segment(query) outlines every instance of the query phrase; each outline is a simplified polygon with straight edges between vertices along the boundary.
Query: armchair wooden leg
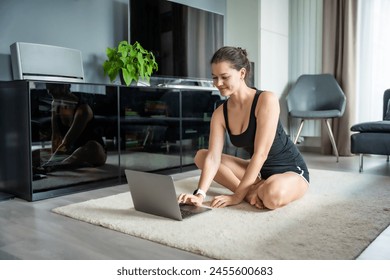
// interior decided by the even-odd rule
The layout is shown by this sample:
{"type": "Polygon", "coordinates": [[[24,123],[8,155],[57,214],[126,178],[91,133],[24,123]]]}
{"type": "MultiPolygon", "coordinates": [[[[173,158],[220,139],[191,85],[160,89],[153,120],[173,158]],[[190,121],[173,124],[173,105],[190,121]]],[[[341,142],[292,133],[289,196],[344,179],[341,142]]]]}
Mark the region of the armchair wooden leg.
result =
{"type": "Polygon", "coordinates": [[[337,147],[335,141],[330,124],[328,119],[325,120],[325,121],[327,128],[328,133],[331,141],[332,146],[336,155],[336,161],[339,162],[339,155],[337,147]]]}

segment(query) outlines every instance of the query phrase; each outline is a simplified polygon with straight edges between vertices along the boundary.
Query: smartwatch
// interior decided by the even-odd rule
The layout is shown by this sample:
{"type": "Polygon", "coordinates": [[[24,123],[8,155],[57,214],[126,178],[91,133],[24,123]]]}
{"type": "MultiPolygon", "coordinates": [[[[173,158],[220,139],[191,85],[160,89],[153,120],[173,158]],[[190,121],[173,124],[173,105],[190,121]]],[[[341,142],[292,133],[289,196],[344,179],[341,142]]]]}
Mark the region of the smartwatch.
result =
{"type": "Polygon", "coordinates": [[[203,199],[207,198],[206,197],[206,193],[202,190],[198,188],[199,189],[196,189],[193,193],[193,195],[198,195],[199,194],[203,196],[203,199]]]}

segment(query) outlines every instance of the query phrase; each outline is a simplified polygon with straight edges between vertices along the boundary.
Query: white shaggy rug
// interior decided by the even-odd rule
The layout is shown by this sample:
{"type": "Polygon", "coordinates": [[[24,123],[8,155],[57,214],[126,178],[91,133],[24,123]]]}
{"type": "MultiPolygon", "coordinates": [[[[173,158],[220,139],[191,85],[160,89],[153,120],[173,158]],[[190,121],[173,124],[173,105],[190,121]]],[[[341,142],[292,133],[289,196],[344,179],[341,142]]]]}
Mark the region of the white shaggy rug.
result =
{"type": "MultiPolygon", "coordinates": [[[[258,210],[244,202],[236,206],[213,210],[190,218],[180,222],[138,212],[133,209],[130,192],[74,204],[53,209],[54,212],[93,224],[205,256],[215,259],[297,259],[301,260],[314,259],[355,259],[390,223],[390,177],[364,174],[316,170],[310,170],[311,184],[309,191],[302,199],[275,211],[258,210]]],[[[198,176],[176,182],[177,193],[192,191],[196,187],[198,176]]],[[[215,183],[208,193],[209,197],[227,191],[215,183]]]]}

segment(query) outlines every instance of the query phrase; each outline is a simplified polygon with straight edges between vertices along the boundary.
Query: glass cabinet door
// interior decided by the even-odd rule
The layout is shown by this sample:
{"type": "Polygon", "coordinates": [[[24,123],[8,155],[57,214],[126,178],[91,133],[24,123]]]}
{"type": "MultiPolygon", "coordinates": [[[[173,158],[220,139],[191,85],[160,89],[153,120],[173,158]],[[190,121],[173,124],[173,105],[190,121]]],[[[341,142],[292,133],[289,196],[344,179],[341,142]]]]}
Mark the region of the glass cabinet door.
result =
{"type": "Polygon", "coordinates": [[[33,191],[38,192],[91,183],[98,183],[109,180],[117,180],[119,175],[118,122],[118,109],[117,88],[103,85],[54,83],[44,82],[30,82],[31,141],[32,161],[33,191]]]}
{"type": "Polygon", "coordinates": [[[123,168],[144,171],[156,171],[174,168],[179,168],[181,164],[180,137],[175,135],[180,135],[181,124],[180,113],[180,93],[172,90],[149,87],[121,87],[120,92],[120,124],[121,146],[121,164],[123,168]]]}
{"type": "Polygon", "coordinates": [[[220,96],[211,91],[191,90],[185,90],[173,88],[145,87],[120,87],[120,122],[121,146],[121,165],[125,168],[146,171],[155,171],[173,168],[181,168],[187,165],[194,165],[193,160],[197,150],[208,146],[208,138],[211,115],[220,96]]]}

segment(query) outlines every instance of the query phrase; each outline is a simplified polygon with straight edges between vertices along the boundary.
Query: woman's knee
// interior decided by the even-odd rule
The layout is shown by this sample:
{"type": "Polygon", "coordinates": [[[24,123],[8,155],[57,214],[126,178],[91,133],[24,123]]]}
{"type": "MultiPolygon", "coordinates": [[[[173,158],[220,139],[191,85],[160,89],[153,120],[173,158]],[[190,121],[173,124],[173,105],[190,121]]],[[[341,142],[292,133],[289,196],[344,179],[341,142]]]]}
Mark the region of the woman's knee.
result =
{"type": "Polygon", "coordinates": [[[196,166],[200,169],[204,168],[203,167],[205,158],[208,150],[206,149],[201,149],[199,150],[198,150],[194,158],[194,162],[196,166]]]}
{"type": "Polygon", "coordinates": [[[308,184],[300,177],[295,174],[280,174],[278,175],[274,175],[266,180],[259,196],[262,200],[265,206],[270,209],[276,209],[284,206],[300,198],[304,195],[308,188],[308,184]]]}
{"type": "Polygon", "coordinates": [[[286,194],[283,188],[277,185],[272,183],[265,182],[263,186],[262,192],[262,196],[261,198],[263,203],[266,208],[273,210],[282,207],[286,204],[285,199],[286,194]]]}

